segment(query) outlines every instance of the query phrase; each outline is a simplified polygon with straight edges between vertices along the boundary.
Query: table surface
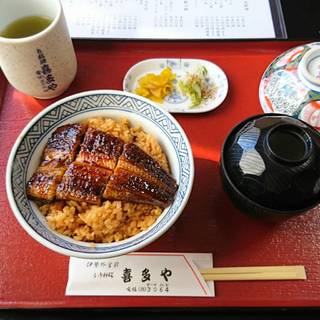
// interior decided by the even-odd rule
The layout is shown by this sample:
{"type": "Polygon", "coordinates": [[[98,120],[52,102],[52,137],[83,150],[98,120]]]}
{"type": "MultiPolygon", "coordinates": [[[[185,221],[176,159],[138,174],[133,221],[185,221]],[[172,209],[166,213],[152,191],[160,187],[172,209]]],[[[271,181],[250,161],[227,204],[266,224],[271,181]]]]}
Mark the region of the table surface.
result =
{"type": "Polygon", "coordinates": [[[236,210],[222,189],[218,170],[221,146],[227,134],[233,126],[245,118],[262,112],[258,97],[258,87],[263,71],[276,56],[299,43],[286,41],[238,42],[155,42],[77,41],[75,45],[78,61],[78,74],[70,89],[62,96],[93,89],[121,89],[123,77],[130,66],[141,60],[149,58],[194,58],[205,59],[217,63],[227,74],[229,81],[229,93],[224,103],[212,112],[201,114],[174,114],[190,139],[195,159],[195,176],[194,187],[189,201],[183,213],[173,227],[159,239],[142,251],[187,252],[213,252],[215,266],[283,265],[300,264],[306,267],[308,277],[307,281],[216,282],[216,298],[162,297],[65,297],[69,259],[45,248],[32,239],[18,224],[8,204],[5,187],[5,170],[9,152],[19,133],[32,117],[55,100],[38,100],[20,93],[7,84],[2,74],[0,75],[0,190],[1,223],[0,228],[0,308],[19,307],[33,308],[106,307],[223,307],[320,306],[320,207],[306,214],[278,224],[273,224],[253,219],[236,210]]]}

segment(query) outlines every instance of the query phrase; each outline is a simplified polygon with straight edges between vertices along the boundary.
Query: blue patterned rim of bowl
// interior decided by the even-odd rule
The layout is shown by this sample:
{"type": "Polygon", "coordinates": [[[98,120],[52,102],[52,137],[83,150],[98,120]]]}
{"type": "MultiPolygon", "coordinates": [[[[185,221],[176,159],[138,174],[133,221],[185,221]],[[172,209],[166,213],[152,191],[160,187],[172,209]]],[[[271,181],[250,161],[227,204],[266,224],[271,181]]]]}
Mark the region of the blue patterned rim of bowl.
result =
{"type": "Polygon", "coordinates": [[[33,238],[55,251],[68,255],[93,258],[100,257],[109,257],[126,253],[139,249],[157,238],[167,230],[176,220],[186,204],[191,191],[194,173],[192,152],[186,135],[174,118],[151,102],[133,94],[112,90],[96,90],[73,95],[55,103],[38,114],[26,127],[18,138],[12,150],[8,161],[7,172],[7,192],[10,204],[19,222],[33,238]],[[173,146],[179,163],[179,175],[178,179],[179,188],[174,202],[163,214],[161,220],[148,230],[126,240],[108,244],[98,244],[94,247],[84,242],[76,241],[52,231],[38,216],[26,194],[25,185],[27,172],[31,157],[40,141],[49,135],[52,130],[70,119],[71,123],[73,117],[80,114],[100,110],[119,110],[136,114],[151,122],[160,129],[173,146]]]}

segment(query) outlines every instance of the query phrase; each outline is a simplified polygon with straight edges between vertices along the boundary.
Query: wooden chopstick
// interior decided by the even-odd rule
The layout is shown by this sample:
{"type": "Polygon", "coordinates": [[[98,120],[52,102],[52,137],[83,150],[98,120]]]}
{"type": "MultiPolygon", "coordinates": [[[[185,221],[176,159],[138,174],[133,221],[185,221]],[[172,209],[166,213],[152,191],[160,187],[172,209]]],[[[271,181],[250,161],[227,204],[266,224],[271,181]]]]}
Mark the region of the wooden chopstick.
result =
{"type": "Polygon", "coordinates": [[[201,273],[205,280],[225,281],[238,280],[306,280],[307,278],[306,274],[305,267],[300,265],[293,266],[283,266],[243,267],[234,267],[216,268],[200,269],[200,273],[201,273]]]}

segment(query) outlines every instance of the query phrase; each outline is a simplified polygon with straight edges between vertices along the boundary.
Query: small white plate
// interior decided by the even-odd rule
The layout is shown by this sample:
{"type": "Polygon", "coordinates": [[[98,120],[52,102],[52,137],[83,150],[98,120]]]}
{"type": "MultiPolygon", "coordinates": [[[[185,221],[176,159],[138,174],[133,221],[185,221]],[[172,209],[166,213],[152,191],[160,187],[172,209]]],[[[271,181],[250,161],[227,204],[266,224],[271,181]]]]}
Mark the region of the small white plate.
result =
{"type": "Polygon", "coordinates": [[[141,61],[130,68],[124,78],[123,83],[123,90],[129,92],[134,92],[134,90],[138,85],[138,79],[148,73],[152,73],[159,74],[164,68],[169,67],[173,70],[171,71],[176,74],[176,80],[174,80],[174,89],[171,95],[165,97],[164,102],[158,105],[167,111],[173,113],[199,113],[211,111],[219,106],[225,100],[228,90],[228,81],[226,76],[222,69],[215,64],[206,60],[198,59],[182,59],[160,58],[156,59],[149,59],[141,61]],[[208,72],[207,81],[213,83],[217,88],[217,93],[214,98],[208,99],[196,107],[190,108],[191,103],[188,97],[182,95],[177,87],[177,81],[181,79],[189,72],[193,72],[199,65],[204,66],[208,72]]]}

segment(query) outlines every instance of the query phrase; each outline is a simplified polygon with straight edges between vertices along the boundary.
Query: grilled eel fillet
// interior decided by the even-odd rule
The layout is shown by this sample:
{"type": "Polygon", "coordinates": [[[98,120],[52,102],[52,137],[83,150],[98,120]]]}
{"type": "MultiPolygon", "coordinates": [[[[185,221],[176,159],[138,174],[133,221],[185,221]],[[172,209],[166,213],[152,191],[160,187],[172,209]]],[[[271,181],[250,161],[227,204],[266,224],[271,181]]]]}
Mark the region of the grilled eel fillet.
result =
{"type": "Polygon", "coordinates": [[[27,195],[31,198],[44,201],[51,201],[55,199],[57,186],[61,181],[67,166],[73,162],[80,146],[83,136],[87,130],[87,126],[82,124],[74,124],[70,125],[65,125],[60,127],[54,131],[45,148],[42,156],[40,165],[27,184],[27,195]]]}
{"type": "Polygon", "coordinates": [[[119,159],[116,167],[106,186],[103,197],[107,199],[146,203],[166,207],[173,201],[177,188],[177,186],[173,178],[151,157],[136,145],[132,143],[129,143],[124,145],[123,151],[119,159]]]}
{"type": "Polygon", "coordinates": [[[94,204],[100,204],[102,195],[108,181],[117,163],[119,157],[123,149],[124,142],[121,139],[89,127],[86,133],[78,155],[75,162],[70,166],[64,175],[62,180],[57,189],[57,198],[63,200],[73,200],[81,202],[83,201],[94,204]]]}
{"type": "Polygon", "coordinates": [[[154,159],[133,143],[126,143],[117,137],[81,124],[76,124],[59,127],[52,135],[44,151],[41,165],[33,175],[27,185],[27,193],[29,197],[40,200],[51,201],[55,199],[70,200],[100,205],[102,199],[115,200],[144,203],[166,207],[172,202],[178,188],[175,181],[154,159]]]}

